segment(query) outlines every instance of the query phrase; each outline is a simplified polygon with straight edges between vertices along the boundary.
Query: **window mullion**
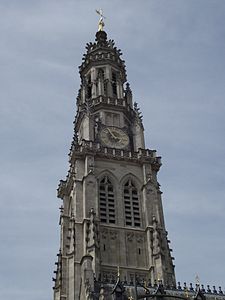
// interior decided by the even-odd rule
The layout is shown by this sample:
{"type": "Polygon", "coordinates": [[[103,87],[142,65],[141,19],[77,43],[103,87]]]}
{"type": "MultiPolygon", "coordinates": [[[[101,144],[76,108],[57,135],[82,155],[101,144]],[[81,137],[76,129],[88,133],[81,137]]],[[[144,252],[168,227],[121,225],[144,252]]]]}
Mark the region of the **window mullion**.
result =
{"type": "Polygon", "coordinates": [[[108,193],[109,193],[108,190],[108,185],[107,183],[105,187],[106,195],[106,213],[107,223],[109,223],[109,206],[108,193]]]}
{"type": "Polygon", "coordinates": [[[134,226],[134,215],[133,202],[132,191],[132,187],[130,187],[129,190],[129,194],[130,198],[131,208],[132,222],[132,226],[134,226]]]}

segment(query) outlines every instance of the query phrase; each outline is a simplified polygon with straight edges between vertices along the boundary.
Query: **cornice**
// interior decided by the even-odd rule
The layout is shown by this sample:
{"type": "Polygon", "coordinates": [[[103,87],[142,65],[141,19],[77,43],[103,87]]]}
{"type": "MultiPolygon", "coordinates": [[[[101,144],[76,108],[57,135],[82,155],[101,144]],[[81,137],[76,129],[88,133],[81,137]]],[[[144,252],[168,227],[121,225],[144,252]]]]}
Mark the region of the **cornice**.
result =
{"type": "Polygon", "coordinates": [[[104,147],[99,143],[95,143],[97,142],[83,140],[80,144],[73,145],[69,154],[70,159],[70,163],[73,164],[77,158],[81,158],[87,155],[93,155],[97,158],[104,158],[112,160],[118,160],[123,161],[134,162],[139,164],[150,163],[155,171],[159,171],[161,164],[161,157],[156,157],[156,150],[144,149],[140,149],[136,152],[126,150],[104,147]]]}

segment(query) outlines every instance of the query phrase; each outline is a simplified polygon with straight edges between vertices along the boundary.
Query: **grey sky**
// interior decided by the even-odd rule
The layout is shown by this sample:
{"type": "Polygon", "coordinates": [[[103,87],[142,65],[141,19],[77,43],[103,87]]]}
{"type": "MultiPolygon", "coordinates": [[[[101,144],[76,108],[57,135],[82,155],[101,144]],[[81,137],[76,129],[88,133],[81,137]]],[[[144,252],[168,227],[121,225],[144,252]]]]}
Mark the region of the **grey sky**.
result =
{"type": "Polygon", "coordinates": [[[225,127],[225,0],[144,0],[140,1],[54,0],[20,0],[0,1],[0,34],[1,38],[0,57],[1,70],[0,75],[1,88],[0,117],[1,152],[0,159],[1,170],[0,177],[1,192],[0,213],[1,237],[0,254],[0,299],[11,300],[14,296],[18,300],[46,300],[52,298],[51,279],[59,245],[58,208],[61,203],[56,197],[56,190],[59,180],[65,178],[68,167],[67,156],[72,138],[76,96],[80,84],[78,70],[86,43],[94,40],[98,18],[94,9],[103,7],[106,17],[106,30],[109,38],[113,38],[120,49],[126,62],[128,78],[135,98],[143,111],[147,147],[158,151],[162,157],[163,165],[159,177],[163,194],[164,212],[171,245],[174,250],[177,280],[194,282],[197,273],[202,283],[225,287],[224,255],[225,251],[225,175],[225,141],[224,137],[225,127]]]}

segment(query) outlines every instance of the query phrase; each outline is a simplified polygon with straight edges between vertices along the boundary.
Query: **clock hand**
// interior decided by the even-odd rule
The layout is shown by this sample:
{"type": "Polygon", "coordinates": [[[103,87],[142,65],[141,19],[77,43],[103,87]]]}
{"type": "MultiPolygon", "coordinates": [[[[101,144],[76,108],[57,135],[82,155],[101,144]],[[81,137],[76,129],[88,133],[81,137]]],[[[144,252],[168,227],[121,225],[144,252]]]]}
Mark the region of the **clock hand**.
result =
{"type": "Polygon", "coordinates": [[[118,137],[115,136],[112,131],[108,128],[107,127],[109,134],[110,132],[110,134],[114,139],[118,140],[118,137]]]}

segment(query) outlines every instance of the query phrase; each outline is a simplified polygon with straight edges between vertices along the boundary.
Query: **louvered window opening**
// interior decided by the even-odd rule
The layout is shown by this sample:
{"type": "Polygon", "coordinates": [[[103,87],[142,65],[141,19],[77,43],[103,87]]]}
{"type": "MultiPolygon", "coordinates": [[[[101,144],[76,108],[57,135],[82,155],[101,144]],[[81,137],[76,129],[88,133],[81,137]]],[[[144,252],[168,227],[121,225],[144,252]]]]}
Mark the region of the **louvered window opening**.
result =
{"type": "Polygon", "coordinates": [[[125,216],[125,224],[128,226],[140,227],[141,226],[140,211],[138,195],[138,193],[137,189],[131,180],[128,180],[126,184],[124,186],[124,196],[125,216]]]}
{"type": "Polygon", "coordinates": [[[108,95],[107,88],[107,82],[105,79],[104,82],[103,86],[104,92],[104,96],[107,96],[108,95]]]}
{"type": "Polygon", "coordinates": [[[87,79],[87,97],[88,99],[92,97],[92,86],[91,79],[91,75],[89,75],[87,79]]]}
{"type": "Polygon", "coordinates": [[[106,223],[115,224],[115,206],[114,191],[113,186],[108,177],[107,176],[103,179],[101,180],[99,189],[100,209],[100,220],[102,223],[106,223]]]}
{"type": "Polygon", "coordinates": [[[117,96],[117,74],[113,72],[112,75],[112,84],[113,96],[117,96]]]}

